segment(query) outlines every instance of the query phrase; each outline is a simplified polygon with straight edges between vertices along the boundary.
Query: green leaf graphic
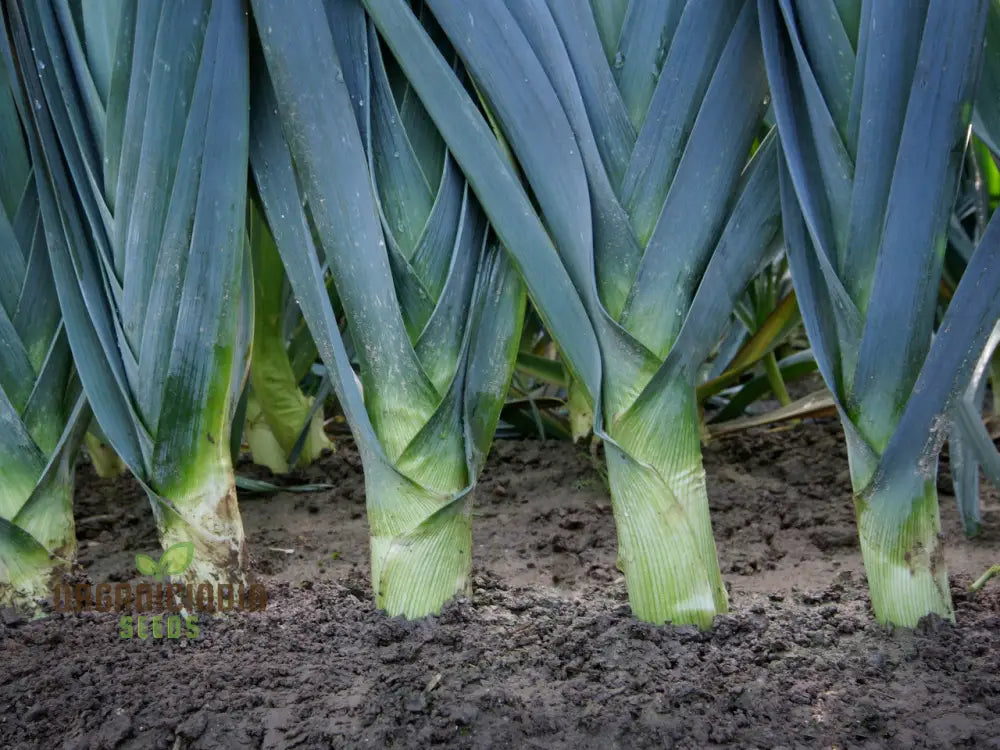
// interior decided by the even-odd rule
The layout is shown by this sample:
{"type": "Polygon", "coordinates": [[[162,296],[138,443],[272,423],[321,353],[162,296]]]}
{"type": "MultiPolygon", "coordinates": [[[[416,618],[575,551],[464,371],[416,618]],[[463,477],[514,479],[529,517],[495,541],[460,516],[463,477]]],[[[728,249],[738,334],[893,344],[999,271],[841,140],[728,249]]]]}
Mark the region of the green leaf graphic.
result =
{"type": "Polygon", "coordinates": [[[141,575],[159,577],[160,573],[159,564],[154,559],[147,555],[143,554],[137,554],[135,559],[137,568],[141,575]]]}
{"type": "Polygon", "coordinates": [[[165,551],[160,560],[159,567],[162,573],[168,575],[175,575],[183,572],[192,564],[194,553],[194,544],[191,542],[182,542],[174,545],[165,551]]]}

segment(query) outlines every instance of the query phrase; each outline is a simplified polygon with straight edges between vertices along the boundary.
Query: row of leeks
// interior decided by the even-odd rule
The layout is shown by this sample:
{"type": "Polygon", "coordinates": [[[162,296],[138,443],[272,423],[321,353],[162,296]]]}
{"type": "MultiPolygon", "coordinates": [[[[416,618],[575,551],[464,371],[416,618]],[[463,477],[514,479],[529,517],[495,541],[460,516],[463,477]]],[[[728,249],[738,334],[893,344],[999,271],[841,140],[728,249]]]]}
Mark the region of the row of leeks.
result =
{"type": "Polygon", "coordinates": [[[877,2],[769,0],[528,0],[459,4],[444,0],[303,0],[290,7],[269,0],[169,2],[11,1],[1,61],[10,98],[0,101],[5,152],[2,207],[16,281],[0,287],[0,333],[25,353],[1,359],[2,408],[21,425],[20,458],[4,458],[0,473],[19,477],[15,495],[0,497],[0,582],[7,597],[36,598],[55,563],[72,557],[69,503],[73,457],[93,411],[101,433],[147,490],[164,545],[194,541],[196,580],[243,580],[246,562],[232,469],[244,422],[255,459],[283,472],[327,449],[321,401],[332,386],[360,452],[365,472],[374,600],[390,614],[423,617],[470,590],[472,491],[491,445],[515,367],[553,369],[519,347],[527,300],[560,351],[575,435],[592,430],[604,444],[622,568],[634,614],[643,621],[708,626],[728,605],[712,534],[701,453],[699,402],[725,387],[747,361],[765,366],[758,386],[788,403],[782,374],[819,366],[847,436],[861,543],[877,619],[911,627],[927,612],[953,617],[941,550],[934,474],[945,424],[960,425],[956,452],[992,467],[976,410],[1000,312],[1000,231],[995,221],[965,245],[964,271],[935,329],[944,254],[971,120],[988,148],[996,140],[1000,58],[981,41],[1000,30],[995,3],[915,0],[903,10],[877,2]],[[777,361],[773,344],[795,324],[800,310],[815,360],[777,361]],[[47,321],[44,331],[26,325],[18,303],[29,286],[47,321]],[[299,388],[318,358],[324,375],[315,402],[299,388]],[[52,506],[49,529],[39,527],[39,513],[52,506]],[[41,396],[49,398],[43,430],[38,419],[41,396]]]}

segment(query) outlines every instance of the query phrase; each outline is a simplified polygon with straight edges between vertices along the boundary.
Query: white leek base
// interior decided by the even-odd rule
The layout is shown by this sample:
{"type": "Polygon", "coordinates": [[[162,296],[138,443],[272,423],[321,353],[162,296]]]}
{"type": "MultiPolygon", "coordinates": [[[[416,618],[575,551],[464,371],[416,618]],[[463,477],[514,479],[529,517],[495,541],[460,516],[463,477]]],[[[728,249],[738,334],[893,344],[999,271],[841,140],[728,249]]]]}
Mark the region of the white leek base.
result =
{"type": "MultiPolygon", "coordinates": [[[[877,622],[909,628],[916,627],[921,618],[932,613],[954,622],[954,614],[943,551],[938,503],[935,483],[932,479],[925,484],[923,497],[914,498],[909,515],[904,519],[887,518],[880,510],[893,507],[894,499],[889,496],[893,488],[887,487],[880,490],[867,502],[855,500],[860,542],[873,608],[877,622]]],[[[910,490],[905,487],[896,490],[910,490]]]]}
{"type": "Polygon", "coordinates": [[[728,602],[718,565],[716,549],[709,518],[705,476],[699,456],[666,476],[639,463],[610,443],[606,443],[613,510],[618,534],[619,566],[625,575],[631,609],[637,618],[654,624],[695,625],[702,629],[710,628],[715,615],[727,612],[728,602]]]}
{"type": "Polygon", "coordinates": [[[10,608],[29,617],[40,616],[42,612],[38,602],[51,598],[54,584],[58,582],[62,572],[69,572],[70,566],[66,560],[46,556],[12,554],[13,550],[0,550],[0,608],[10,608]]]}
{"type": "Polygon", "coordinates": [[[72,504],[73,488],[72,475],[67,461],[50,482],[44,482],[36,487],[31,498],[18,514],[16,528],[10,530],[11,538],[0,538],[0,607],[9,607],[26,615],[34,617],[43,615],[38,601],[50,599],[53,587],[63,573],[69,572],[77,550],[72,504]]]}
{"type": "Polygon", "coordinates": [[[445,506],[408,531],[396,534],[378,534],[374,528],[371,537],[371,556],[372,582],[377,607],[392,616],[402,616],[412,619],[440,613],[442,606],[452,598],[471,595],[472,540],[471,529],[471,499],[467,497],[445,506]]]}
{"type": "Polygon", "coordinates": [[[164,508],[162,514],[157,514],[162,547],[167,549],[177,543],[190,541],[195,544],[194,560],[182,577],[192,583],[208,583],[214,586],[220,583],[237,585],[247,583],[245,539],[232,472],[211,473],[194,491],[167,496],[181,515],[164,508]]]}

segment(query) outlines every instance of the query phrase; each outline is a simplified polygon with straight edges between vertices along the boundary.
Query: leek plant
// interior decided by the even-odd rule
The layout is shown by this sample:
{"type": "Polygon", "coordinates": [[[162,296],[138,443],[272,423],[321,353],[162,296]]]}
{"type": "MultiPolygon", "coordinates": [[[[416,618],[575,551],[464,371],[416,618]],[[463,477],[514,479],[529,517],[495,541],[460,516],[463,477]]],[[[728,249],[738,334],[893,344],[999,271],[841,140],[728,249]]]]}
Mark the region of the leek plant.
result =
{"type": "Polygon", "coordinates": [[[958,173],[966,142],[982,46],[987,3],[922,0],[907,3],[759,0],[762,40],[781,144],[780,171],[784,235],[799,303],[819,368],[835,398],[846,438],[860,540],[875,616],[880,622],[912,627],[927,613],[954,618],[941,542],[935,473],[949,411],[968,386],[970,374],[1000,314],[998,241],[1000,225],[993,220],[971,259],[935,337],[932,333],[948,227],[956,195],[958,173]]]}
{"type": "Polygon", "coordinates": [[[287,335],[286,330],[289,318],[296,324],[301,320],[297,306],[290,303],[286,278],[274,240],[258,210],[252,207],[249,220],[249,234],[254,280],[254,320],[249,392],[246,412],[245,435],[254,462],[280,474],[287,473],[293,466],[302,467],[309,465],[333,445],[325,433],[321,397],[318,404],[300,390],[300,385],[317,355],[311,339],[287,335]]]}
{"type": "Polygon", "coordinates": [[[383,48],[356,0],[307,0],[288,6],[262,0],[251,3],[261,49],[253,67],[250,160],[260,201],[293,291],[333,380],[342,409],[356,439],[364,466],[371,545],[371,576],[377,606],[390,614],[417,617],[437,612],[452,596],[468,594],[471,586],[471,491],[488,452],[511,376],[524,316],[524,291],[469,188],[414,91],[383,48]],[[332,276],[360,373],[355,374],[326,289],[327,270],[332,276]]]}
{"type": "MultiPolygon", "coordinates": [[[[1000,487],[1000,455],[983,420],[983,407],[992,364],[996,359],[1000,337],[1000,321],[974,367],[967,391],[957,400],[953,411],[948,443],[950,470],[954,495],[965,533],[969,538],[978,535],[981,529],[980,484],[980,470],[995,486],[1000,487]]],[[[981,240],[991,212],[991,172],[997,173],[989,149],[976,137],[965,159],[966,173],[948,232],[948,241],[940,297],[940,306],[946,307],[977,245],[981,240]]],[[[984,85],[991,78],[983,73],[978,100],[985,94],[984,85]]],[[[996,7],[991,5],[990,16],[996,15],[996,7]]],[[[995,62],[1000,63],[1000,54],[994,52],[995,62]]],[[[991,44],[987,41],[987,57],[991,44]]],[[[987,59],[984,69],[990,64],[987,59]]]]}
{"type": "Polygon", "coordinates": [[[73,370],[71,355],[53,286],[45,235],[41,225],[34,162],[23,133],[29,104],[16,78],[4,20],[0,16],[0,241],[0,465],[0,608],[11,607],[30,615],[38,612],[38,600],[48,597],[54,577],[67,570],[76,552],[72,499],[75,458],[90,416],[73,370]]]}
{"type": "Polygon", "coordinates": [[[705,626],[728,607],[710,524],[695,398],[695,377],[733,311],[735,300],[777,247],[779,212],[774,137],[767,137],[748,162],[768,101],[755,4],[737,0],[713,3],[645,1],[591,4],[583,0],[516,0],[468,4],[431,0],[426,3],[469,71],[489,122],[404,2],[397,0],[364,0],[371,17],[445,139],[526,282],[531,299],[594,408],[595,434],[604,439],[619,548],[619,565],[625,575],[632,610],[641,620],[705,626]],[[507,158],[512,153],[532,194],[530,199],[507,158]]]}
{"type": "Polygon", "coordinates": [[[24,2],[9,4],[18,65],[31,103],[39,199],[57,293],[76,366],[92,409],[112,447],[146,488],[163,546],[194,542],[194,561],[186,573],[190,580],[237,583],[245,578],[244,534],[236,500],[229,442],[232,413],[243,386],[252,321],[245,230],[249,90],[247,19],[239,0],[187,2],[24,2]]]}
{"type": "MultiPolygon", "coordinates": [[[[1000,4],[991,1],[987,11],[986,44],[972,119],[975,134],[966,161],[969,173],[949,230],[949,249],[945,269],[947,292],[953,297],[956,280],[964,274],[976,246],[980,242],[990,215],[995,212],[1000,191],[1000,172],[995,161],[1000,152],[1000,42],[1000,4]]],[[[993,418],[1000,414],[1000,321],[977,361],[967,390],[955,405],[951,435],[949,439],[950,463],[954,492],[966,536],[979,534],[981,521],[980,494],[980,470],[995,487],[1000,487],[1000,455],[982,419],[983,405],[988,381],[993,385],[993,418]]]]}

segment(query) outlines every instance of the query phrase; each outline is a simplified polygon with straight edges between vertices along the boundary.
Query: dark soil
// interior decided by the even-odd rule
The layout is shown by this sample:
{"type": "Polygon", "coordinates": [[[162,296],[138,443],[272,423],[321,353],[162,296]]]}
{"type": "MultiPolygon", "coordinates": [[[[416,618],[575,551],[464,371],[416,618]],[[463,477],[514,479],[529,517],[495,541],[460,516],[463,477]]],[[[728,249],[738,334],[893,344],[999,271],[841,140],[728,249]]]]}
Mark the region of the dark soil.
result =
{"type": "MultiPolygon", "coordinates": [[[[616,562],[614,528],[604,482],[586,449],[562,443],[498,442],[477,493],[474,598],[448,605],[440,617],[412,623],[375,612],[369,596],[363,485],[358,456],[348,444],[297,478],[335,484],[331,493],[240,498],[254,569],[268,591],[267,611],[201,619],[198,639],[122,640],[116,616],[93,613],[58,615],[35,622],[0,621],[0,748],[426,747],[597,748],[668,747],[1000,747],[1000,585],[988,586],[974,601],[964,592],[971,579],[1000,558],[1000,509],[994,492],[984,491],[985,533],[974,541],[962,539],[946,472],[942,472],[941,503],[958,625],[927,619],[916,632],[888,631],[871,619],[857,545],[842,436],[835,421],[821,421],[778,432],[757,431],[715,442],[705,450],[715,531],[734,614],[719,617],[712,631],[647,626],[632,619],[616,562]]],[[[83,466],[78,494],[81,581],[132,580],[135,552],[156,553],[156,539],[146,499],[131,480],[99,481],[83,466]]]]}

